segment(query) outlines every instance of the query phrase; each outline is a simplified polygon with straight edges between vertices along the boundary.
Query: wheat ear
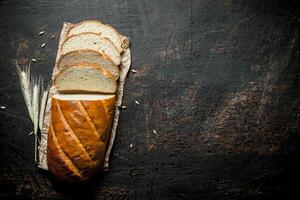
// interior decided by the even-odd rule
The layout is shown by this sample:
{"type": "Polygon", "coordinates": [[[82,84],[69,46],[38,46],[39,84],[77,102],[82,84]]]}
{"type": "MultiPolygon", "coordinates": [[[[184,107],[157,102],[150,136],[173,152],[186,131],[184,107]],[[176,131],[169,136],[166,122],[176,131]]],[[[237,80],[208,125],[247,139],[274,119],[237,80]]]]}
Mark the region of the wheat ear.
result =
{"type": "Polygon", "coordinates": [[[40,110],[42,102],[41,95],[41,87],[43,87],[43,80],[40,76],[37,78],[32,75],[30,70],[31,62],[29,62],[29,65],[22,69],[20,67],[16,59],[15,63],[15,67],[18,75],[21,88],[26,106],[31,120],[33,124],[34,131],[33,132],[35,137],[34,141],[35,161],[37,161],[38,152],[37,149],[39,145],[38,139],[38,135],[39,123],[42,123],[40,119],[40,110]]]}
{"type": "Polygon", "coordinates": [[[31,120],[34,121],[32,110],[32,98],[31,94],[32,94],[31,80],[30,74],[31,70],[30,68],[30,64],[23,69],[21,69],[16,59],[15,62],[15,67],[17,74],[19,78],[19,81],[23,95],[24,100],[29,114],[31,120]]]}

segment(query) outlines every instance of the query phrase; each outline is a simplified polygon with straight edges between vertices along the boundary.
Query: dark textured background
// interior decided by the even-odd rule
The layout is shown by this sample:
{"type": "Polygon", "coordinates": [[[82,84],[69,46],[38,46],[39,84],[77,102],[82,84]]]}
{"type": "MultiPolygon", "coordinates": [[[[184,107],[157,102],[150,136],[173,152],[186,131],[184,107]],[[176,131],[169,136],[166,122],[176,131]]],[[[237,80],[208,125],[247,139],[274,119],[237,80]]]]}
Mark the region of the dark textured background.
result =
{"type": "Polygon", "coordinates": [[[65,0],[0,0],[0,104],[6,106],[6,110],[0,109],[0,199],[63,199],[67,198],[92,199],[290,199],[295,195],[300,195],[300,136],[298,131],[300,123],[299,87],[300,39],[300,8],[295,0],[251,0],[247,1],[223,0],[113,0],[79,0],[75,1],[65,0]],[[132,46],[132,67],[139,73],[129,75],[126,85],[124,103],[128,108],[122,111],[111,163],[111,171],[86,185],[77,187],[62,186],[55,182],[48,173],[37,169],[34,164],[33,137],[28,135],[32,128],[22,97],[17,77],[12,66],[12,59],[17,58],[20,64],[26,64],[31,57],[40,59],[32,67],[35,73],[41,73],[46,79],[50,77],[56,54],[60,30],[64,21],[76,22],[85,19],[99,19],[116,27],[121,33],[130,37],[132,46]],[[37,36],[41,30],[47,31],[43,36],[37,36]],[[39,48],[43,41],[47,43],[45,48],[39,48]],[[134,100],[139,100],[140,106],[135,105],[134,100]],[[55,34],[55,39],[51,39],[51,34],[55,34]]]}

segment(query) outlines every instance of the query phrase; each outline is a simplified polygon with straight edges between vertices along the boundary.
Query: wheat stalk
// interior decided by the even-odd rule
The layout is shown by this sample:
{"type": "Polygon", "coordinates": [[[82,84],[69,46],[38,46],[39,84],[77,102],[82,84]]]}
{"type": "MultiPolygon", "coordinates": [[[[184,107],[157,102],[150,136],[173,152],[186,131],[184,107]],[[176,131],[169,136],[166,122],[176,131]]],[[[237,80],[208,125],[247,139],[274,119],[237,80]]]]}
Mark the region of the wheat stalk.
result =
{"type": "Polygon", "coordinates": [[[32,91],[32,108],[33,118],[34,130],[34,134],[37,134],[38,130],[39,110],[39,104],[40,86],[40,81],[41,81],[40,77],[38,78],[34,78],[33,76],[31,84],[33,88],[32,91]]]}
{"type": "Polygon", "coordinates": [[[45,112],[48,96],[49,90],[49,86],[48,84],[45,88],[44,86],[44,82],[42,82],[42,87],[41,87],[43,91],[41,92],[40,103],[40,110],[39,123],[39,127],[42,132],[42,130],[45,114],[45,112]]]}
{"type": "Polygon", "coordinates": [[[33,121],[32,104],[31,95],[32,91],[32,87],[30,85],[31,82],[30,77],[30,71],[31,73],[30,66],[30,62],[29,65],[24,68],[26,69],[21,69],[16,59],[15,61],[15,68],[18,75],[21,88],[23,95],[24,100],[29,114],[31,120],[33,121]]]}
{"type": "Polygon", "coordinates": [[[17,72],[25,103],[31,120],[33,124],[33,128],[34,130],[33,132],[35,137],[34,141],[35,161],[37,161],[37,149],[39,145],[38,134],[38,129],[42,130],[43,121],[46,102],[48,94],[48,90],[49,86],[45,88],[44,87],[44,82],[42,78],[43,77],[38,76],[38,78],[37,78],[31,74],[30,66],[31,64],[30,62],[28,66],[24,67],[26,68],[21,69],[16,60],[15,63],[15,67],[17,72]]]}
{"type": "Polygon", "coordinates": [[[32,101],[33,119],[34,119],[33,123],[34,127],[35,143],[34,148],[35,146],[35,161],[37,161],[37,148],[38,144],[37,140],[38,136],[39,118],[39,106],[40,88],[41,79],[40,77],[38,78],[33,78],[31,84],[33,86],[32,95],[32,101]]]}

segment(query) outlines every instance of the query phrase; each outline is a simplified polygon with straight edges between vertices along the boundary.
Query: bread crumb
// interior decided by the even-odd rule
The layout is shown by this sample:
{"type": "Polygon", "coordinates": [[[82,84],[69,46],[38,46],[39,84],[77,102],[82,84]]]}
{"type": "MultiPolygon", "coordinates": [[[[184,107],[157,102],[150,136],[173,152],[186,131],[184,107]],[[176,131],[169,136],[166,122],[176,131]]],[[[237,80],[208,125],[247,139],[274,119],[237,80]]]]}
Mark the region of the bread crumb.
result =
{"type": "Polygon", "coordinates": [[[46,43],[43,43],[41,46],[41,48],[44,48],[46,45],[46,43]]]}
{"type": "Polygon", "coordinates": [[[135,101],[135,102],[138,106],[140,103],[136,100],[135,101]]]}
{"type": "Polygon", "coordinates": [[[131,70],[133,73],[137,73],[137,71],[133,69],[131,70]]]}
{"type": "Polygon", "coordinates": [[[156,136],[157,134],[156,130],[153,130],[153,132],[156,136]]]}
{"type": "Polygon", "coordinates": [[[33,58],[32,57],[31,61],[36,62],[37,62],[37,60],[33,58]]]}
{"type": "Polygon", "coordinates": [[[0,106],[1,109],[4,110],[7,108],[4,106],[0,106]]]}
{"type": "Polygon", "coordinates": [[[130,144],[130,148],[133,148],[133,144],[130,144]]]}

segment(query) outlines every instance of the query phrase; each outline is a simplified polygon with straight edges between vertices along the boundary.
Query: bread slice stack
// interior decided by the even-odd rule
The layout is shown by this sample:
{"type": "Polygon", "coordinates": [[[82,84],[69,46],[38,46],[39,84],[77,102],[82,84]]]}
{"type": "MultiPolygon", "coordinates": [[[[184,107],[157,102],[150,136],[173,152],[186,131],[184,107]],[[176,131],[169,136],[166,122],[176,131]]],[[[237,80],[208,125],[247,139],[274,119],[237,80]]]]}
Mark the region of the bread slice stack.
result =
{"type": "Polygon", "coordinates": [[[89,92],[100,93],[115,93],[116,89],[117,81],[119,77],[119,66],[121,62],[121,57],[123,50],[127,47],[128,41],[121,36],[113,27],[95,20],[87,20],[76,24],[70,28],[67,34],[67,37],[63,43],[60,50],[62,56],[58,59],[57,66],[60,72],[55,79],[54,83],[58,90],[65,93],[77,91],[91,93],[89,92]],[[102,81],[97,81],[99,84],[104,83],[105,87],[99,86],[93,86],[93,90],[89,84],[89,82],[94,80],[95,77],[94,72],[100,76],[102,81]],[[80,77],[75,71],[80,71],[78,70],[87,72],[84,77],[80,77]],[[80,79],[81,86],[78,88],[78,80],[80,79]],[[69,78],[64,77],[67,73],[69,78]]]}
{"type": "Polygon", "coordinates": [[[57,64],[58,73],[54,78],[53,83],[58,93],[52,97],[51,110],[51,122],[48,134],[48,152],[47,154],[48,166],[53,175],[60,180],[70,182],[82,182],[90,179],[101,167],[109,136],[115,107],[115,94],[118,85],[119,69],[122,53],[128,44],[128,40],[123,37],[111,26],[95,20],[87,20],[72,26],[69,30],[66,38],[63,42],[60,49],[61,55],[58,59],[57,64]]]}

